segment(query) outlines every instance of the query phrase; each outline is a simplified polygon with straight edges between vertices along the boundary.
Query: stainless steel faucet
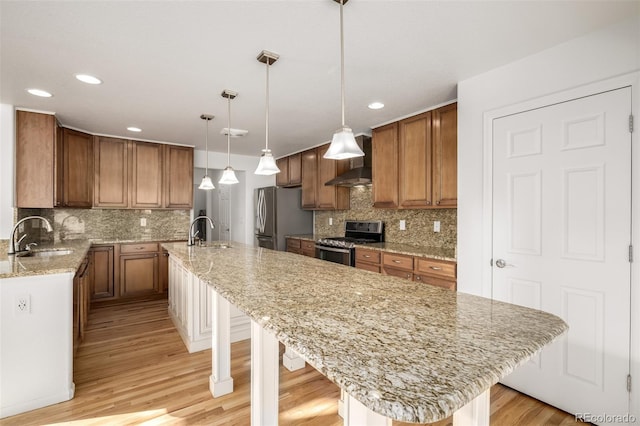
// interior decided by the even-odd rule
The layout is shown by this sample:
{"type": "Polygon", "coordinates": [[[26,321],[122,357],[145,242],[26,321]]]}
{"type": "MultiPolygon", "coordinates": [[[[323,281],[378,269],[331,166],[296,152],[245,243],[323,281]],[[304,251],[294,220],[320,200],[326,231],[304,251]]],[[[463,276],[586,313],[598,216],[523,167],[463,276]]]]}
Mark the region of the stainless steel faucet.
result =
{"type": "Polygon", "coordinates": [[[189,229],[187,246],[191,246],[195,245],[195,238],[197,233],[197,231],[195,235],[193,232],[193,229],[196,222],[201,219],[205,219],[209,221],[210,226],[212,230],[216,227],[215,226],[212,221],[208,216],[197,216],[192,222],[189,229]]]}
{"type": "Polygon", "coordinates": [[[8,255],[13,255],[20,251],[20,244],[26,236],[26,234],[21,237],[17,243],[17,251],[16,248],[15,236],[19,225],[28,220],[35,219],[40,219],[45,223],[45,227],[48,232],[52,232],[53,229],[49,221],[45,218],[41,216],[28,216],[18,221],[14,226],[12,230],[10,235],[8,255]]]}

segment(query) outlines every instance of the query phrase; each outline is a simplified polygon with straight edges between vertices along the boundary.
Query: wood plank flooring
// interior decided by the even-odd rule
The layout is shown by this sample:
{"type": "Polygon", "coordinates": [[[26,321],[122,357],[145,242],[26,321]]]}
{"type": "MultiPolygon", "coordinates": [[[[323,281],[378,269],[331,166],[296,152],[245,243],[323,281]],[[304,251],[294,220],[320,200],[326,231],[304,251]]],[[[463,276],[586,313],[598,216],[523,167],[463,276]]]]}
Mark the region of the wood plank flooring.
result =
{"type": "MultiPolygon", "coordinates": [[[[129,304],[95,308],[91,312],[86,336],[76,354],[74,380],[76,387],[75,398],[69,401],[0,420],[1,425],[43,425],[64,423],[74,425],[250,425],[250,347],[249,340],[232,344],[232,373],[236,390],[231,394],[213,400],[208,388],[211,371],[211,350],[188,354],[167,313],[166,299],[129,304]]],[[[310,366],[293,373],[280,367],[280,410],[279,421],[281,425],[333,426],[342,425],[342,420],[337,414],[338,388],[310,366]]],[[[491,390],[491,425],[567,425],[576,423],[572,416],[504,386],[496,385],[491,390]]],[[[434,424],[440,426],[451,425],[451,418],[434,424]]],[[[395,421],[394,426],[409,425],[395,421]]]]}

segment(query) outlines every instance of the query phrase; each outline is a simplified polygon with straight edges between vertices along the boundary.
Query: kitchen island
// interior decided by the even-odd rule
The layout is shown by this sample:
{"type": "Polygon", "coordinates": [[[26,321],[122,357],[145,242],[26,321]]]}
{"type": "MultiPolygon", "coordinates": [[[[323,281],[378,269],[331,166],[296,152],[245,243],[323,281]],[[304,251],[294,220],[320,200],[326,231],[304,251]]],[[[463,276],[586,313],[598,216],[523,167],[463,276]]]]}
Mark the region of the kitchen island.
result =
{"type": "MultiPolygon", "coordinates": [[[[273,357],[277,365],[277,341],[282,342],[347,393],[345,425],[360,421],[375,422],[381,418],[423,423],[437,421],[458,412],[477,422],[488,421],[488,389],[563,333],[568,326],[558,317],[543,312],[469,295],[444,290],[337,264],[329,265],[321,260],[233,243],[231,248],[187,247],[181,242],[162,245],[197,277],[209,283],[216,295],[234,305],[252,319],[252,423],[269,423],[277,422],[277,370],[273,375],[273,357]]],[[[214,364],[213,380],[224,379],[216,376],[219,372],[214,364]]]]}

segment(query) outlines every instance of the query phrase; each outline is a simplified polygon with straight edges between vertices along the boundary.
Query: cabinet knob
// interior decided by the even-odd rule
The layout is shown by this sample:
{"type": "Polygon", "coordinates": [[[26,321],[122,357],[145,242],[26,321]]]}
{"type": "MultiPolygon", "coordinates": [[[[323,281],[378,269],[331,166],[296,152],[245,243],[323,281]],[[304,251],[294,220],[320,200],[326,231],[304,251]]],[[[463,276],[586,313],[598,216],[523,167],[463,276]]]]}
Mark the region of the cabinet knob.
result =
{"type": "Polygon", "coordinates": [[[407,278],[411,278],[411,274],[407,274],[407,278]]]}
{"type": "Polygon", "coordinates": [[[426,205],[427,203],[427,205],[431,205],[431,201],[427,201],[426,205]]]}
{"type": "Polygon", "coordinates": [[[439,205],[440,205],[440,201],[437,201],[436,204],[439,205]]]}
{"type": "Polygon", "coordinates": [[[416,276],[416,280],[420,281],[421,280],[421,276],[417,275],[419,276],[416,276]]]}

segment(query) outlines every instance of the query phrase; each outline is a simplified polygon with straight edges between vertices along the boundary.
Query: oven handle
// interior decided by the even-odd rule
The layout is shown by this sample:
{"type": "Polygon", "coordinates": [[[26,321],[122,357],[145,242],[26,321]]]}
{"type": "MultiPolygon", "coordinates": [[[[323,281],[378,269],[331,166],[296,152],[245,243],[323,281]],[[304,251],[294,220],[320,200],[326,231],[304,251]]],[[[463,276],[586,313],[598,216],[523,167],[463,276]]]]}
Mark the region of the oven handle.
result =
{"type": "Polygon", "coordinates": [[[326,251],[344,253],[349,253],[351,252],[350,249],[345,249],[337,248],[333,247],[321,246],[316,245],[316,249],[326,251]]]}

